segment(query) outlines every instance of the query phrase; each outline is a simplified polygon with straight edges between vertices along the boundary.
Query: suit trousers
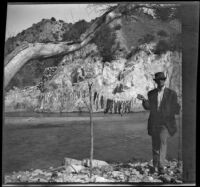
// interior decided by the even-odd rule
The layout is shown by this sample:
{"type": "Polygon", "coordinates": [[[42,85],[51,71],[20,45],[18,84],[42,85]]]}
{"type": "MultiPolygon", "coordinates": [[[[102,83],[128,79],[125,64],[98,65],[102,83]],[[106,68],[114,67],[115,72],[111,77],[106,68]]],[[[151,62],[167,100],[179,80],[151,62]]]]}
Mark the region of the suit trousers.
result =
{"type": "Polygon", "coordinates": [[[167,142],[169,135],[169,133],[167,129],[164,125],[159,125],[161,126],[157,126],[153,127],[152,132],[152,144],[153,162],[153,166],[156,167],[163,167],[165,165],[166,161],[167,146],[167,142]]]}

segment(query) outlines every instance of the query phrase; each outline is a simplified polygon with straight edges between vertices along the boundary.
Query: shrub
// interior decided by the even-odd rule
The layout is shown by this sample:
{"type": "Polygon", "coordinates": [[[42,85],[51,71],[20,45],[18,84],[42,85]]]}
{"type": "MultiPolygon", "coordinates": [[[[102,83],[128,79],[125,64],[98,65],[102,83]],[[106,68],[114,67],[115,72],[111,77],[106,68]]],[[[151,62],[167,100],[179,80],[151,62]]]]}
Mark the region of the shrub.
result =
{"type": "Polygon", "coordinates": [[[173,9],[169,7],[160,7],[156,9],[155,8],[154,14],[155,12],[155,16],[158,20],[159,19],[163,21],[168,21],[170,18],[173,12],[173,9]]]}
{"type": "Polygon", "coordinates": [[[155,39],[155,36],[151,34],[147,34],[142,38],[138,39],[138,42],[141,44],[147,43],[147,44],[151,42],[155,39]]]}
{"type": "Polygon", "coordinates": [[[171,50],[174,51],[181,51],[182,49],[182,35],[180,34],[175,34],[177,35],[172,35],[174,36],[170,37],[170,42],[169,40],[171,50]]]}
{"type": "Polygon", "coordinates": [[[183,11],[182,6],[179,6],[173,9],[175,10],[172,12],[171,19],[177,19],[181,21],[182,19],[181,20],[183,12],[182,13],[182,9],[183,11]]]}
{"type": "Polygon", "coordinates": [[[154,53],[160,55],[166,52],[167,51],[176,51],[180,52],[182,49],[182,38],[181,34],[178,34],[170,36],[169,40],[168,41],[164,40],[161,40],[158,42],[154,51],[154,53]]]}
{"type": "Polygon", "coordinates": [[[7,39],[5,43],[5,50],[4,54],[5,56],[12,52],[14,50],[15,46],[15,38],[13,37],[11,37],[7,39]]]}
{"type": "Polygon", "coordinates": [[[161,30],[157,32],[158,37],[159,36],[166,37],[168,36],[168,33],[163,30],[161,30]]]}
{"type": "Polygon", "coordinates": [[[59,37],[58,38],[58,34],[54,33],[52,34],[54,39],[57,41],[58,41],[59,37]]]}
{"type": "Polygon", "coordinates": [[[129,59],[141,50],[139,46],[138,46],[134,48],[127,54],[126,59],[129,59]]]}
{"type": "Polygon", "coordinates": [[[42,41],[42,43],[49,43],[51,41],[47,38],[43,38],[42,41]]]}
{"type": "Polygon", "coordinates": [[[69,24],[70,29],[66,31],[63,35],[63,40],[66,41],[74,41],[79,40],[80,37],[82,33],[84,33],[86,31],[90,24],[84,20],[82,20],[75,23],[75,24],[71,26],[69,24]]]}
{"type": "Polygon", "coordinates": [[[52,16],[51,21],[55,21],[57,20],[53,17],[52,16]]]}
{"type": "Polygon", "coordinates": [[[96,44],[100,54],[103,59],[101,60],[104,62],[108,61],[109,62],[113,60],[114,58],[115,52],[117,49],[117,47],[115,47],[115,50],[113,47],[115,43],[116,35],[114,31],[107,25],[104,25],[98,33],[97,31],[96,37],[90,42],[94,42],[96,44]]]}
{"type": "Polygon", "coordinates": [[[24,35],[25,34],[25,30],[24,29],[21,33],[21,35],[24,35]]]}
{"type": "Polygon", "coordinates": [[[119,30],[123,27],[119,24],[115,26],[114,29],[115,30],[119,30]]]}
{"type": "Polygon", "coordinates": [[[166,53],[169,49],[170,51],[170,46],[168,42],[165,40],[160,40],[157,44],[155,49],[154,52],[155,54],[160,55],[166,53]]]}

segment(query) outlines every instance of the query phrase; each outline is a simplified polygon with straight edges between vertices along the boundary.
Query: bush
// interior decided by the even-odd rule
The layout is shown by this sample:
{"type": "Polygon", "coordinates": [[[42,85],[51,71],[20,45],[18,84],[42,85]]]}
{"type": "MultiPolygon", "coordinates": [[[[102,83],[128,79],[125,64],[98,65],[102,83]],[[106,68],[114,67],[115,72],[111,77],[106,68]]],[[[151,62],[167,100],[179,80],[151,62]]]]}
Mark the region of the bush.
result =
{"type": "Polygon", "coordinates": [[[25,30],[24,29],[21,33],[21,35],[24,35],[25,34],[25,30]]]}
{"type": "Polygon", "coordinates": [[[160,40],[157,44],[155,49],[154,52],[155,54],[160,55],[166,53],[169,49],[170,51],[170,46],[168,42],[165,40],[160,40]]]}
{"type": "Polygon", "coordinates": [[[169,7],[160,7],[156,9],[155,8],[154,14],[155,12],[155,16],[158,20],[159,19],[163,21],[168,21],[170,19],[173,12],[173,9],[169,7]]]}
{"type": "Polygon", "coordinates": [[[159,55],[163,54],[168,51],[179,51],[179,53],[182,49],[181,34],[179,34],[171,36],[169,40],[168,41],[164,40],[160,40],[157,44],[154,51],[155,54],[159,55]]]}
{"type": "Polygon", "coordinates": [[[138,46],[134,48],[127,54],[126,58],[127,60],[131,58],[133,56],[140,51],[141,51],[140,47],[138,46]]]}
{"type": "Polygon", "coordinates": [[[58,38],[58,34],[54,33],[52,34],[54,39],[57,41],[58,41],[59,37],[58,38]]]}
{"type": "Polygon", "coordinates": [[[14,50],[15,46],[14,47],[15,43],[15,38],[13,37],[11,37],[7,39],[5,43],[5,49],[4,54],[5,56],[9,54],[14,50]]]}
{"type": "Polygon", "coordinates": [[[90,24],[84,20],[82,20],[77,22],[73,25],[72,25],[70,29],[66,31],[63,35],[63,40],[66,41],[75,41],[80,39],[81,34],[82,34],[86,31],[90,24]]]}
{"type": "Polygon", "coordinates": [[[114,50],[113,47],[115,43],[116,35],[114,31],[107,25],[104,25],[98,33],[97,31],[96,37],[90,42],[94,42],[96,44],[102,58],[103,58],[102,61],[104,62],[108,61],[109,62],[113,60],[115,55],[115,50],[116,52],[117,48],[116,46],[114,50]]]}
{"type": "Polygon", "coordinates": [[[40,41],[43,43],[49,43],[51,41],[47,38],[44,38],[40,41]]]}
{"type": "Polygon", "coordinates": [[[52,16],[51,21],[55,21],[57,20],[53,17],[52,16]]]}
{"type": "Polygon", "coordinates": [[[151,42],[155,39],[155,36],[151,34],[146,34],[144,37],[139,39],[138,42],[141,44],[147,43],[147,44],[151,42]]]}
{"type": "Polygon", "coordinates": [[[183,12],[182,13],[182,9],[183,11],[182,6],[177,6],[179,7],[176,7],[172,13],[171,18],[172,19],[177,19],[181,21],[182,19],[181,20],[183,12]]]}
{"type": "Polygon", "coordinates": [[[163,37],[167,37],[168,35],[168,33],[163,30],[161,30],[157,32],[157,35],[163,37]]]}
{"type": "Polygon", "coordinates": [[[182,49],[182,35],[181,34],[178,34],[174,35],[171,37],[169,42],[171,47],[170,47],[172,51],[179,51],[179,53],[182,49]]]}
{"type": "Polygon", "coordinates": [[[114,29],[115,30],[119,30],[123,27],[119,24],[115,26],[114,29]]]}

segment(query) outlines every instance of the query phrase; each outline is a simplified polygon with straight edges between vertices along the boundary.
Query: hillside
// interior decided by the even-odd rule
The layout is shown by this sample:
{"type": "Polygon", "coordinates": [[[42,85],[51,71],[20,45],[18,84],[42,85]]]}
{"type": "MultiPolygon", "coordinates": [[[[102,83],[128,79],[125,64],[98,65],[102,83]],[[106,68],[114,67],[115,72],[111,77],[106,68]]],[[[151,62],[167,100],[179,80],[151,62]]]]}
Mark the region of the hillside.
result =
{"type": "Polygon", "coordinates": [[[61,20],[56,21],[56,19],[52,17],[51,19],[43,19],[39,22],[34,24],[29,28],[19,33],[14,37],[8,38],[5,44],[5,55],[9,54],[11,52],[18,46],[23,42],[31,42],[29,43],[39,42],[43,43],[50,42],[61,41],[63,38],[63,34],[68,30],[69,30],[72,24],[68,24],[61,20]]]}
{"type": "MultiPolygon", "coordinates": [[[[74,30],[80,30],[79,26],[90,24],[83,20],[78,22],[74,24],[70,23],[66,23],[62,20],[57,20],[53,17],[50,19],[43,19],[39,22],[34,24],[29,28],[19,33],[14,37],[8,38],[5,44],[5,48],[4,52],[5,56],[12,52],[15,48],[26,42],[32,43],[39,42],[44,43],[53,42],[57,42],[62,41],[75,39],[81,35],[77,31],[75,34],[74,30]]],[[[56,58],[47,59],[39,60],[41,59],[32,60],[21,69],[13,79],[9,85],[7,89],[8,90],[12,89],[14,86],[19,88],[23,88],[23,87],[36,85],[40,80],[45,69],[46,68],[59,65],[61,58],[56,58]]],[[[82,32],[86,30],[84,29],[82,32]]]]}
{"type": "MultiPolygon", "coordinates": [[[[155,19],[143,13],[138,13],[136,18],[124,18],[116,20],[108,26],[103,27],[97,34],[93,41],[83,49],[67,56],[61,59],[47,59],[29,63],[16,75],[9,88],[18,87],[7,92],[5,100],[5,105],[7,110],[14,110],[18,109],[27,110],[46,111],[59,112],[82,111],[87,110],[84,100],[88,101],[88,89],[87,82],[76,83],[82,81],[81,76],[95,77],[93,89],[94,107],[94,111],[105,111],[108,98],[113,102],[120,102],[124,106],[130,106],[131,111],[143,110],[141,106],[141,102],[136,99],[136,95],[139,93],[146,96],[147,92],[155,86],[153,80],[153,74],[157,71],[165,71],[167,75],[167,86],[174,89],[178,92],[179,99],[181,103],[181,64],[182,60],[180,43],[181,25],[177,19],[173,19],[169,21],[164,21],[159,19],[155,19]],[[25,89],[24,86],[32,86],[25,89]]],[[[88,28],[91,23],[81,21],[73,25],[50,19],[52,20],[44,20],[19,34],[15,38],[9,39],[6,44],[7,51],[11,51],[18,42],[41,42],[71,40],[76,41],[83,32],[88,28]],[[14,42],[10,46],[9,42],[13,40],[14,42]],[[39,31],[42,27],[42,32],[39,31]]],[[[110,109],[114,112],[114,106],[110,109]]]]}

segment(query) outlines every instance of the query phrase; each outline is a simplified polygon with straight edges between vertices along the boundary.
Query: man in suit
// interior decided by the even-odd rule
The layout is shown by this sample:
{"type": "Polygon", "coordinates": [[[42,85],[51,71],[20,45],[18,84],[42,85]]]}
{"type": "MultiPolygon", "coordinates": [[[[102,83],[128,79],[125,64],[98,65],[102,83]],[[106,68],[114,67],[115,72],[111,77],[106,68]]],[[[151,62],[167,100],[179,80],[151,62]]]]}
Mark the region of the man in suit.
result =
{"type": "Polygon", "coordinates": [[[165,86],[165,82],[166,78],[163,72],[157,72],[156,74],[155,72],[155,77],[154,81],[156,82],[157,86],[158,87],[148,92],[148,99],[145,99],[145,97],[139,94],[138,94],[137,98],[141,100],[142,100],[142,104],[145,110],[150,110],[150,113],[148,121],[148,133],[152,138],[152,145],[153,161],[154,171],[157,171],[162,174],[165,172],[164,170],[166,162],[167,144],[167,140],[169,136],[173,136],[176,133],[177,129],[175,119],[175,114],[179,114],[179,111],[180,107],[177,101],[177,96],[176,92],[166,87],[165,86]]]}

